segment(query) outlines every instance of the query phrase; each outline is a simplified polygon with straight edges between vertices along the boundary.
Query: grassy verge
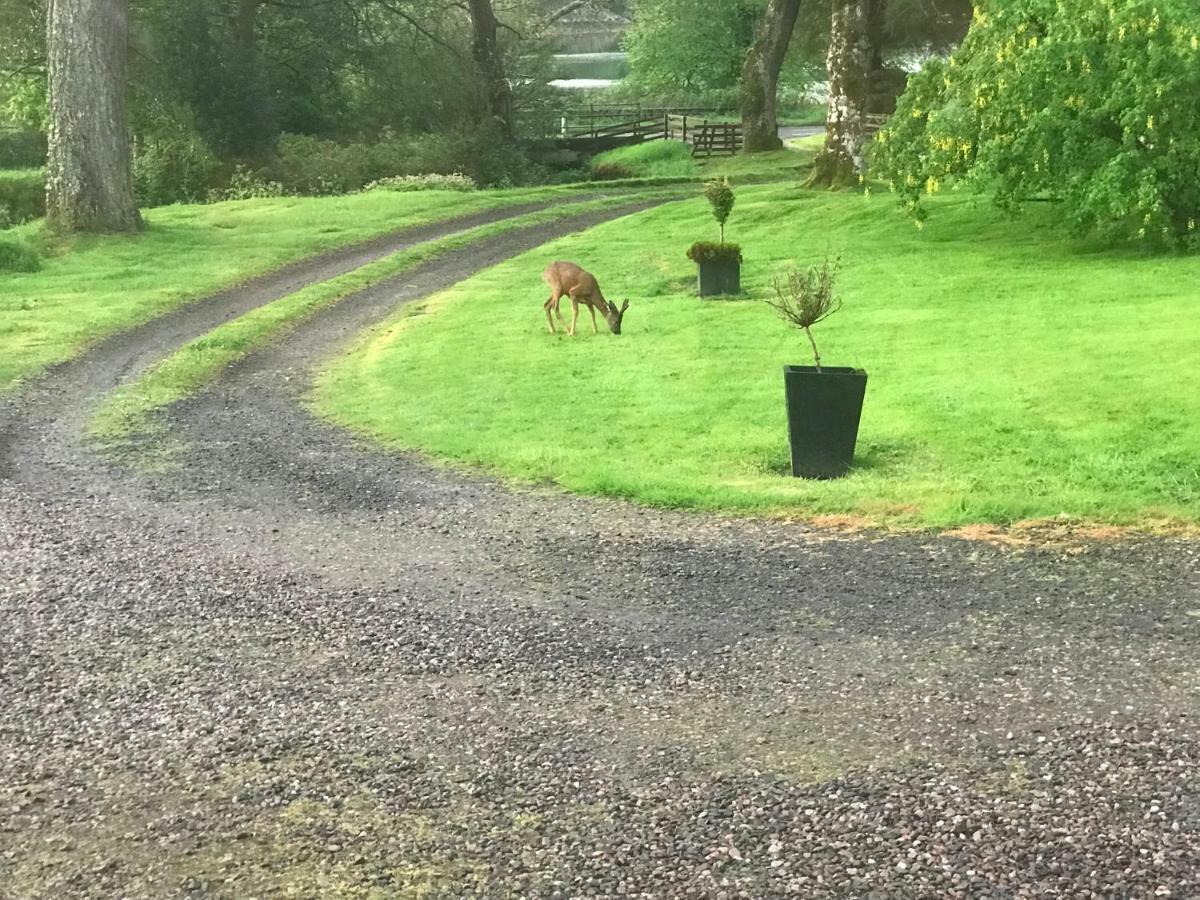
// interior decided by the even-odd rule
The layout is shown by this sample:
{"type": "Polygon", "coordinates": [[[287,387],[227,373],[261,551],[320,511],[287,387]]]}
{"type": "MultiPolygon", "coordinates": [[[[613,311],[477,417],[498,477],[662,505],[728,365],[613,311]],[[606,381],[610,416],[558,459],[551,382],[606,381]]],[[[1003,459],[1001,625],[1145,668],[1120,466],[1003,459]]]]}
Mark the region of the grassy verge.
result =
{"type": "Polygon", "coordinates": [[[746,249],[745,286],[751,299],[765,297],[772,277],[790,258],[811,264],[830,248],[843,254],[846,308],[818,332],[826,363],[866,367],[871,377],[855,472],[839,482],[817,483],[789,478],[781,365],[807,362],[808,346],[759,302],[702,302],[693,296],[693,269],[682,253],[692,240],[713,236],[703,201],[675,204],[561,240],[474,277],[429,302],[433,314],[399,320],[373,334],[321,378],[313,401],[326,416],[391,445],[422,449],[443,460],[480,465],[512,478],[660,505],[792,515],[851,515],[894,526],[945,527],[974,522],[1001,523],[1058,515],[1122,524],[1200,519],[1200,392],[1194,391],[1194,291],[1200,258],[1086,248],[1060,238],[1047,209],[1015,221],[957,198],[943,198],[923,232],[899,215],[889,197],[815,193],[778,185],[742,189],[729,234],[746,249]],[[632,299],[622,336],[551,337],[540,318],[538,273],[548,258],[576,259],[597,274],[609,297],[632,299]],[[488,365],[462,368],[455,349],[475,341],[480,327],[488,332],[488,365]],[[514,294],[526,297],[527,315],[513,316],[514,294]]]}
{"type": "Polygon", "coordinates": [[[99,236],[54,243],[42,234],[40,222],[5,231],[6,237],[41,246],[45,255],[40,273],[0,273],[0,391],[6,390],[50,365],[71,358],[99,339],[147,320],[177,306],[301,258],[403,228],[495,208],[564,195],[568,188],[505,191],[396,193],[383,191],[329,198],[275,198],[206,205],[164,207],[146,212],[149,228],[138,236],[99,236]]]}
{"type": "Polygon", "coordinates": [[[180,348],[137,380],[117,390],[106,399],[89,425],[89,436],[106,441],[120,440],[153,430],[153,413],[193,393],[217,377],[222,370],[255,349],[274,339],[324,307],[380,281],[391,278],[446,253],[511,230],[557,220],[613,206],[611,198],[555,206],[554,207],[478,227],[387,256],[357,270],[304,289],[237,318],[180,348]]]}
{"type": "Polygon", "coordinates": [[[779,151],[748,155],[744,154],[700,160],[693,158],[687,145],[674,141],[654,141],[608,151],[593,158],[591,167],[614,166],[627,170],[631,177],[610,182],[614,184],[627,184],[639,179],[650,182],[667,180],[680,182],[697,181],[715,177],[727,177],[736,182],[746,183],[764,179],[779,180],[798,178],[808,170],[823,139],[803,139],[779,151]]]}

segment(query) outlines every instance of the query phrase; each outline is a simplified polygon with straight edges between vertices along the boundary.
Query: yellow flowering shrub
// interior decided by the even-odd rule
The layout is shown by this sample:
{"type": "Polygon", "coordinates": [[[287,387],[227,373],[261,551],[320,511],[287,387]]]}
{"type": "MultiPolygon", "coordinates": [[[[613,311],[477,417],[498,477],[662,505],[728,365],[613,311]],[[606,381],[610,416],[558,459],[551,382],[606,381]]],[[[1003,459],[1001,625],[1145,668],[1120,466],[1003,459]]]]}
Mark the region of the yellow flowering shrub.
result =
{"type": "Polygon", "coordinates": [[[954,178],[991,195],[1004,207],[1014,209],[1031,200],[1056,200],[1075,229],[1120,238],[1164,237],[1172,243],[1196,240],[1195,221],[1200,215],[1200,4],[1194,0],[980,0],[968,37],[951,59],[931,62],[911,80],[897,112],[881,132],[871,157],[909,212],[921,220],[927,215],[922,199],[954,178]]]}

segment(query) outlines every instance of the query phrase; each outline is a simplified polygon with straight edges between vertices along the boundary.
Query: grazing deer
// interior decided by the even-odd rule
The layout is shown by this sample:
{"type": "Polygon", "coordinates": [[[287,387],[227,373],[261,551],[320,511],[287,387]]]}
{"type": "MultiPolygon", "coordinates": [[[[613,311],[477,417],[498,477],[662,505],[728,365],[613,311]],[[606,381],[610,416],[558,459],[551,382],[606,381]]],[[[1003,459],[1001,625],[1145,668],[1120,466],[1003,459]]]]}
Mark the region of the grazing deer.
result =
{"type": "Polygon", "coordinates": [[[574,317],[567,332],[571,337],[575,334],[580,304],[587,306],[591,314],[594,333],[598,333],[596,318],[597,310],[603,315],[613,334],[620,335],[623,316],[630,303],[626,299],[620,309],[605,299],[595,277],[574,263],[558,261],[551,264],[543,273],[543,280],[550,286],[552,293],[544,305],[550,332],[556,333],[553,316],[557,316],[560,322],[565,324],[558,305],[564,295],[570,298],[574,317]]]}

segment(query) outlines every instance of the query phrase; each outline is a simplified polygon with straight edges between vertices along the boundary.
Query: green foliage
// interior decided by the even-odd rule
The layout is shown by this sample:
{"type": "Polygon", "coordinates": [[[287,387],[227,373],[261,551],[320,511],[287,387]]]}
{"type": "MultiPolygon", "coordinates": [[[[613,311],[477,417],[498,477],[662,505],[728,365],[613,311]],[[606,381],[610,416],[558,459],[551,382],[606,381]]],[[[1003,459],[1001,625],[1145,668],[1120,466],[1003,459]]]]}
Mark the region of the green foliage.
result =
{"type": "Polygon", "coordinates": [[[46,162],[47,144],[44,134],[35,130],[0,131],[0,170],[19,168],[31,168],[44,166],[46,162]]]}
{"type": "Polygon", "coordinates": [[[925,219],[924,199],[954,178],[991,194],[1002,207],[1013,209],[1037,198],[1060,201],[1067,220],[1077,230],[1116,239],[1157,239],[1171,243],[1193,243],[1200,207],[1200,21],[1200,9],[1190,0],[983,0],[963,47],[945,62],[932,62],[912,80],[896,115],[879,136],[873,158],[919,223],[925,219]]]}
{"type": "Polygon", "coordinates": [[[366,186],[365,190],[385,190],[401,192],[432,190],[442,190],[463,192],[477,190],[478,186],[471,177],[460,174],[443,175],[439,174],[427,174],[425,175],[413,175],[395,176],[378,180],[366,186]]]}
{"type": "Polygon", "coordinates": [[[23,169],[19,170],[0,170],[0,207],[10,224],[18,224],[25,221],[43,216],[45,212],[45,175],[42,169],[23,169]]]}
{"type": "Polygon", "coordinates": [[[690,149],[684,143],[672,141],[648,141],[643,143],[614,149],[595,156],[589,164],[594,177],[599,177],[596,172],[609,167],[621,167],[627,174],[613,177],[685,177],[697,174],[700,168],[691,155],[690,149]]]}
{"type": "Polygon", "coordinates": [[[283,186],[278,182],[269,180],[263,173],[253,171],[239,164],[231,174],[228,185],[223,188],[210,190],[206,200],[211,203],[227,201],[277,198],[285,193],[283,186]]]}
{"type": "Polygon", "coordinates": [[[729,243],[696,242],[687,250],[687,257],[698,264],[709,262],[736,262],[740,264],[743,258],[740,245],[729,243]]]}
{"type": "Polygon", "coordinates": [[[178,203],[202,202],[212,187],[220,170],[220,162],[199,136],[183,133],[168,133],[142,141],[135,149],[133,169],[136,196],[141,206],[152,207],[178,203]]]}
{"type": "Polygon", "coordinates": [[[0,239],[0,272],[31,273],[40,271],[42,267],[40,258],[37,252],[26,244],[16,240],[0,239]]]}

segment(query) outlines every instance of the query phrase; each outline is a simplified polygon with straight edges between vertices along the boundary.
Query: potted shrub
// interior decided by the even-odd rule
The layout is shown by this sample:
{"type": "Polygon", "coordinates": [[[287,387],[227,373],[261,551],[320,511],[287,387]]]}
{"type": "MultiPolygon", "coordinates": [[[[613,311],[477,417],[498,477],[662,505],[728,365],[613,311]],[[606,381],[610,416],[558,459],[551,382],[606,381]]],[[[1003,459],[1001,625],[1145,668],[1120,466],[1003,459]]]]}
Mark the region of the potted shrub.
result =
{"type": "Polygon", "coordinates": [[[720,243],[698,242],[692,245],[686,255],[698,265],[698,288],[700,297],[740,294],[741,290],[740,281],[740,271],[742,260],[740,245],[725,243],[725,226],[735,202],[735,195],[726,178],[707,182],[704,192],[720,229],[720,243]]]}
{"type": "Polygon", "coordinates": [[[856,368],[823,366],[811,328],[841,309],[841,300],[836,291],[838,263],[827,258],[821,266],[814,266],[803,272],[793,267],[786,276],[775,280],[775,298],[766,301],[789,323],[804,331],[812,347],[815,366],[790,365],[784,366],[786,401],[793,476],[827,479],[842,477],[849,469],[853,459],[867,383],[867,372],[856,368]]]}

